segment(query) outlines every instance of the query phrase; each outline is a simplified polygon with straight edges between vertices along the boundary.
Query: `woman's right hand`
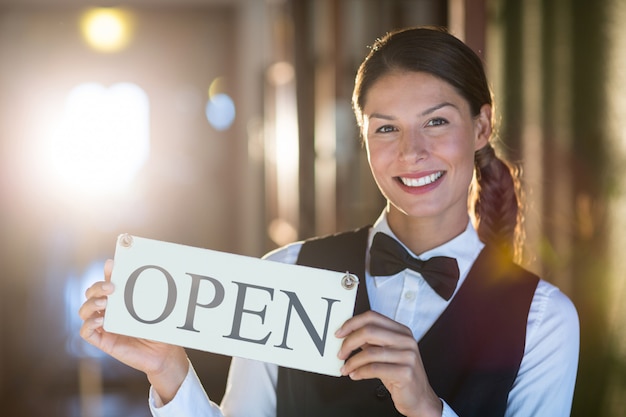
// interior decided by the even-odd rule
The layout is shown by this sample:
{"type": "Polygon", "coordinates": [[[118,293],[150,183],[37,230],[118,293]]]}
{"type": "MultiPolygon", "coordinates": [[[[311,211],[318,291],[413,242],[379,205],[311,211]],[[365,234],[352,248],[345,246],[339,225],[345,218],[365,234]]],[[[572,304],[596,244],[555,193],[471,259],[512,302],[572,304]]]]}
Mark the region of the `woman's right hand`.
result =
{"type": "Polygon", "coordinates": [[[107,260],[104,269],[104,281],[96,282],[86,290],[86,300],[79,310],[79,315],[83,322],[80,331],[81,337],[89,343],[123,363],[147,374],[148,379],[164,404],[170,401],[175,395],[187,374],[189,365],[186,353],[182,347],[106,332],[103,327],[103,321],[109,295],[114,292],[114,285],[110,282],[113,265],[113,260],[107,260]]]}

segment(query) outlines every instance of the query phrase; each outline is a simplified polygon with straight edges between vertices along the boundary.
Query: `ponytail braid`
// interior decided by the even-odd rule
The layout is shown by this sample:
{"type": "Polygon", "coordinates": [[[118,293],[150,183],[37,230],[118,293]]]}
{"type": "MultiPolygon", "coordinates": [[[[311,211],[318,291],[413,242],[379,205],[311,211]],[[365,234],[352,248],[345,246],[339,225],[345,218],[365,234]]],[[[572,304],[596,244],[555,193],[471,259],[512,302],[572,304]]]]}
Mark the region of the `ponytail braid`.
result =
{"type": "Polygon", "coordinates": [[[492,145],[488,144],[475,152],[475,177],[472,183],[469,198],[469,206],[479,237],[485,244],[494,245],[517,261],[521,262],[523,235],[522,223],[523,215],[521,208],[522,193],[519,176],[519,169],[497,156],[492,145]]]}

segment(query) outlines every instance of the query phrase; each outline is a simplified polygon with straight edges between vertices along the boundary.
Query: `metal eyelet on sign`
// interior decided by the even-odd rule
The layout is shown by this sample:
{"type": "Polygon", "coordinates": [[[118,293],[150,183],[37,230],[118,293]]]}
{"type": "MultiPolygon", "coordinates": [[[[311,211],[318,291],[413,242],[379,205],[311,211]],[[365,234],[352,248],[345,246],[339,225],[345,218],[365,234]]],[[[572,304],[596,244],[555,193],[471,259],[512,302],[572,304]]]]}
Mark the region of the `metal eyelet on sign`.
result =
{"type": "Polygon", "coordinates": [[[127,248],[132,246],[133,244],[133,238],[130,234],[126,233],[119,236],[119,242],[120,246],[125,247],[127,248]]]}
{"type": "Polygon", "coordinates": [[[358,278],[354,275],[353,275],[348,272],[346,272],[341,281],[342,287],[347,290],[351,290],[355,288],[357,286],[358,282],[358,278]]]}

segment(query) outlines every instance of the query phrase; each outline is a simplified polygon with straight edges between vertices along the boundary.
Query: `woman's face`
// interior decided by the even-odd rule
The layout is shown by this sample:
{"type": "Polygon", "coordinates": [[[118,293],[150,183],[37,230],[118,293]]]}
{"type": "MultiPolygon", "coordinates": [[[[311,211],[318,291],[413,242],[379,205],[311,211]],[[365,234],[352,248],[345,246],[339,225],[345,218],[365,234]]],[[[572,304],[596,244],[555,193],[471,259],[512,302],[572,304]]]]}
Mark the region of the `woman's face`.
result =
{"type": "Polygon", "coordinates": [[[468,102],[450,85],[438,77],[423,72],[397,71],[384,75],[372,85],[366,95],[363,113],[363,131],[370,165],[375,181],[388,202],[390,221],[399,216],[407,216],[421,218],[433,218],[437,221],[458,225],[461,221],[466,223],[468,216],[468,190],[473,176],[474,162],[474,152],[486,144],[491,133],[491,107],[485,104],[478,116],[471,116],[468,102]]]}

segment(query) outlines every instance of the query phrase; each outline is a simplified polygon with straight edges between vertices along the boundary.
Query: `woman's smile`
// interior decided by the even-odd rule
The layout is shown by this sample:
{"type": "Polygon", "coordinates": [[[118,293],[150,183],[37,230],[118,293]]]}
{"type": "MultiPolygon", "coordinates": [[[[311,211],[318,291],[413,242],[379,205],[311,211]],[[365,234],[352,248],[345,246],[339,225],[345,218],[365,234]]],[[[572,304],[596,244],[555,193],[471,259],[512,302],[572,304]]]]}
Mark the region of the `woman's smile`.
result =
{"type": "Polygon", "coordinates": [[[443,171],[439,171],[431,174],[418,177],[402,176],[398,177],[398,180],[404,185],[408,187],[415,188],[420,188],[430,184],[434,183],[442,177],[445,173],[443,171]]]}

